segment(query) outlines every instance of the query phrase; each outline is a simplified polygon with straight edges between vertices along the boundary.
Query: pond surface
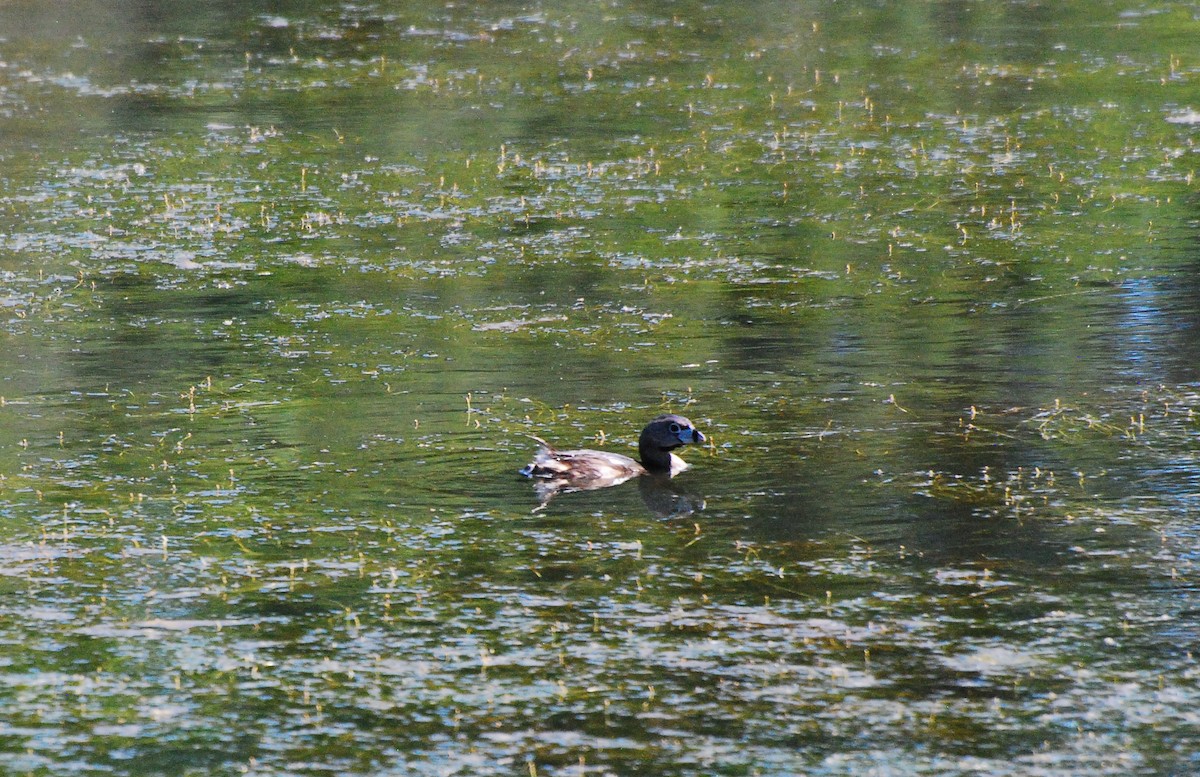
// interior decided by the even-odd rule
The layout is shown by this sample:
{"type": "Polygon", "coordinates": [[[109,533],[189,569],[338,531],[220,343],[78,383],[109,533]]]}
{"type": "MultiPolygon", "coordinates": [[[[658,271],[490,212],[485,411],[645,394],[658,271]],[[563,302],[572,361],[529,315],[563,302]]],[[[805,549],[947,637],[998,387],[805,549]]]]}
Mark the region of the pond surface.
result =
{"type": "Polygon", "coordinates": [[[11,3],[0,8],[0,744],[5,773],[39,775],[1163,775],[1200,772],[1200,569],[1200,217],[1195,178],[1200,113],[1200,24],[1193,5],[1167,2],[613,3],[271,3],[11,3]],[[528,436],[631,453],[642,423],[666,410],[690,416],[711,442],[683,452],[693,467],[664,489],[644,483],[556,496],[544,509],[518,471],[537,447],[528,436]]]}

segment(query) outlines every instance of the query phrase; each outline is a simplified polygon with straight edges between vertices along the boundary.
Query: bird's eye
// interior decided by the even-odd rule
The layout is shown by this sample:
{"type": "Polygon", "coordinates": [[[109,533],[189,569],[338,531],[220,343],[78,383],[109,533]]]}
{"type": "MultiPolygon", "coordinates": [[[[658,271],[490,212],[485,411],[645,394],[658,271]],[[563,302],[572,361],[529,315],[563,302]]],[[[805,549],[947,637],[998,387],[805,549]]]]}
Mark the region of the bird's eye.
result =
{"type": "Polygon", "coordinates": [[[680,433],[681,429],[680,425],[676,423],[672,423],[669,428],[672,433],[680,433]]]}

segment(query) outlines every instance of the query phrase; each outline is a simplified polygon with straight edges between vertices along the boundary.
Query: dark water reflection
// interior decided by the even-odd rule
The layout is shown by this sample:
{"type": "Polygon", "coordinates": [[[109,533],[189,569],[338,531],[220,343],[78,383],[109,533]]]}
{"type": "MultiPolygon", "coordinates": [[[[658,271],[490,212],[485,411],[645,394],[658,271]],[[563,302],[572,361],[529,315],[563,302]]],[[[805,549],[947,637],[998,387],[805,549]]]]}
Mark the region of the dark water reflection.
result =
{"type": "Polygon", "coordinates": [[[1196,772],[1196,532],[1197,294],[1190,88],[1196,66],[1178,43],[1196,21],[1174,6],[778,4],[457,5],[281,3],[275,6],[83,3],[0,8],[0,612],[0,739],[17,773],[54,774],[1177,774],[1196,772]],[[630,453],[641,421],[665,409],[686,413],[712,436],[681,476],[540,500],[516,471],[531,456],[529,435],[630,453]]]}

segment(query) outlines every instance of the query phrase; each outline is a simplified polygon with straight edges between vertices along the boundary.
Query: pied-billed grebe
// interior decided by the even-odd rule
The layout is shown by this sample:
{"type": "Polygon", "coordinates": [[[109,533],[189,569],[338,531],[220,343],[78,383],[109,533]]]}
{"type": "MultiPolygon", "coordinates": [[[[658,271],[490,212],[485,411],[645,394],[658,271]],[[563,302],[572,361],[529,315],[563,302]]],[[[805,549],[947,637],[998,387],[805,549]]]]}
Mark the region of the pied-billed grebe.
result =
{"type": "Polygon", "coordinates": [[[640,462],[621,454],[587,449],[559,451],[540,438],[534,437],[542,446],[531,463],[519,471],[524,476],[542,481],[550,493],[567,490],[587,490],[617,485],[635,477],[646,474],[672,477],[688,467],[687,463],[671,451],[686,444],[698,444],[706,441],[705,435],[693,427],[691,420],[679,415],[665,414],[652,419],[642,430],[639,442],[640,462]]]}

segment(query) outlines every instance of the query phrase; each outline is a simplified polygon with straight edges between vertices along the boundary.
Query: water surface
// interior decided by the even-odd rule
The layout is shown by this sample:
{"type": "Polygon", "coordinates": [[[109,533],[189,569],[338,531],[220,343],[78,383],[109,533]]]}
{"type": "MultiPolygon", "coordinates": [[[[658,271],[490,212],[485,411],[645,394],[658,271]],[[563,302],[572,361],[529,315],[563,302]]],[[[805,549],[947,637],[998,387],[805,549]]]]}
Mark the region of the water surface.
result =
{"type": "Polygon", "coordinates": [[[1196,413],[1200,404],[1194,140],[1197,125],[1194,9],[1175,3],[700,4],[277,4],[264,13],[238,5],[92,3],[15,5],[0,10],[0,736],[13,774],[503,775],[1186,774],[1197,770],[1196,413]],[[688,415],[712,438],[667,492],[640,485],[559,496],[544,509],[516,473],[535,449],[527,434],[630,453],[643,422],[666,409],[688,415]]]}

